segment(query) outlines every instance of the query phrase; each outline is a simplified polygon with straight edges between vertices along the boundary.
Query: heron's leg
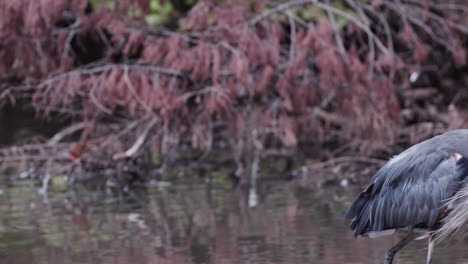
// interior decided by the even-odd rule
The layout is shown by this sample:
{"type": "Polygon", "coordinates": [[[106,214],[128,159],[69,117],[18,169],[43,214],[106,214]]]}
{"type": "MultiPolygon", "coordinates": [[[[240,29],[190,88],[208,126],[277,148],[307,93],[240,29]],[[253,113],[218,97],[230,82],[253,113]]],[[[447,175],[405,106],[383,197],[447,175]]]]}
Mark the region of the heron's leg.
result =
{"type": "Polygon", "coordinates": [[[431,264],[432,262],[432,258],[434,247],[434,236],[436,236],[432,233],[430,233],[428,239],[428,245],[427,260],[427,264],[431,264]]]}
{"type": "Polygon", "coordinates": [[[384,264],[391,264],[395,255],[396,255],[399,250],[400,250],[405,246],[412,240],[415,238],[416,234],[412,232],[411,232],[406,236],[399,242],[393,247],[389,250],[387,252],[385,256],[384,264]]]}

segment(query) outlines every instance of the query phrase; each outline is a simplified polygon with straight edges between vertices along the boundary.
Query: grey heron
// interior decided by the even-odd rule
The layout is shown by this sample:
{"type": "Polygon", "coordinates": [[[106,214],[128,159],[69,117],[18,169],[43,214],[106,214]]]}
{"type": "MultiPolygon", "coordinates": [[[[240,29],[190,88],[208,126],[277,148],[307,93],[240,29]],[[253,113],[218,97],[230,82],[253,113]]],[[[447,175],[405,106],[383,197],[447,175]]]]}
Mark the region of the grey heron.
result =
{"type": "Polygon", "coordinates": [[[411,241],[419,237],[428,237],[427,263],[431,263],[434,249],[435,237],[440,235],[444,237],[466,224],[468,217],[468,129],[461,129],[447,132],[417,144],[409,148],[391,159],[375,173],[366,189],[361,193],[353,203],[345,216],[348,219],[353,219],[350,227],[354,232],[355,237],[362,236],[376,237],[391,234],[397,231],[408,231],[407,235],[386,253],[384,264],[391,264],[396,253],[411,241]]]}

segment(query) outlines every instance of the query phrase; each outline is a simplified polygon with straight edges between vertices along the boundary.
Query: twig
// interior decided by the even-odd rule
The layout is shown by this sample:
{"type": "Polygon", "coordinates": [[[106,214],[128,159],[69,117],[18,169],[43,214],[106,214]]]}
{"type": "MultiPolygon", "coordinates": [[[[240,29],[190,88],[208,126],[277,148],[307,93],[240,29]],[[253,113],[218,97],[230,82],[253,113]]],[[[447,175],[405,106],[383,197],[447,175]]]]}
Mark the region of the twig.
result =
{"type": "Polygon", "coordinates": [[[408,21],[415,25],[419,27],[424,31],[436,42],[441,45],[445,47],[449,47],[452,45],[451,44],[447,42],[440,37],[436,35],[434,31],[427,25],[423,22],[417,19],[412,16],[408,16],[408,13],[405,7],[406,6],[394,4],[389,1],[384,1],[384,5],[391,9],[402,18],[403,22],[408,21]]]}
{"type": "Polygon", "coordinates": [[[305,5],[315,3],[316,1],[307,0],[305,1],[294,1],[279,5],[276,7],[256,17],[249,21],[249,26],[254,26],[263,20],[266,19],[272,15],[276,13],[284,12],[285,11],[295,6],[305,5]]]}
{"type": "Polygon", "coordinates": [[[78,110],[74,110],[67,108],[63,108],[47,106],[38,105],[34,105],[34,108],[38,110],[46,112],[48,111],[52,111],[57,113],[66,114],[72,116],[82,116],[83,114],[83,112],[78,110]]]}
{"type": "MultiPolygon", "coordinates": [[[[369,70],[368,74],[369,78],[372,78],[374,71],[376,56],[375,44],[375,40],[376,40],[372,32],[372,31],[369,30],[372,34],[367,33],[369,37],[368,39],[369,55],[370,58],[368,62],[369,64],[369,70]]],[[[351,0],[346,0],[346,1],[350,6],[354,8],[359,15],[363,21],[367,29],[371,28],[370,27],[370,23],[368,18],[365,14],[361,6],[360,6],[355,2],[351,0]]]]}
{"type": "Polygon", "coordinates": [[[120,130],[120,132],[115,135],[111,136],[113,137],[105,136],[104,139],[101,141],[102,140],[98,140],[103,143],[101,143],[99,144],[99,148],[106,146],[113,143],[112,139],[116,138],[118,138],[128,133],[132,130],[138,125],[143,122],[146,122],[148,119],[148,117],[144,117],[144,118],[134,121],[127,125],[125,128],[120,130]]]}
{"type": "Polygon", "coordinates": [[[57,143],[63,139],[64,137],[73,133],[86,127],[87,123],[85,122],[81,122],[72,125],[62,130],[54,135],[47,143],[48,145],[52,145],[57,143]]]}
{"type": "MultiPolygon", "coordinates": [[[[377,17],[377,18],[383,26],[387,42],[387,46],[393,55],[394,49],[393,38],[392,34],[388,21],[381,13],[376,11],[374,7],[370,5],[364,5],[363,8],[377,17]]],[[[393,80],[396,73],[396,70],[393,66],[390,73],[389,74],[391,80],[393,80]]]]}
{"type": "MultiPolygon", "coordinates": [[[[431,18],[435,21],[436,21],[440,24],[445,28],[444,31],[448,33],[449,31],[449,26],[450,26],[457,29],[463,33],[467,34],[468,32],[468,27],[465,26],[461,24],[456,23],[445,17],[440,16],[433,12],[429,12],[428,14],[429,18],[431,18]]],[[[413,11],[418,12],[422,13],[426,11],[423,8],[416,6],[412,7],[409,7],[409,10],[415,10],[413,11]]]]}
{"type": "Polygon", "coordinates": [[[68,33],[67,38],[65,42],[65,47],[63,50],[62,56],[65,57],[69,54],[74,55],[75,55],[73,50],[71,46],[71,43],[77,32],[77,30],[75,29],[73,29],[68,33]]]}
{"type": "Polygon", "coordinates": [[[290,37],[289,56],[289,62],[291,63],[294,57],[295,53],[295,45],[296,31],[296,27],[292,14],[293,13],[289,10],[287,10],[286,13],[288,16],[289,23],[290,25],[290,37]]]}
{"type": "Polygon", "coordinates": [[[45,199],[47,199],[48,189],[49,183],[52,177],[49,171],[49,169],[47,169],[45,173],[45,175],[42,181],[42,186],[39,190],[39,193],[44,196],[45,199]]]}
{"type": "Polygon", "coordinates": [[[126,151],[122,153],[118,153],[113,155],[113,159],[116,160],[126,158],[133,157],[140,148],[146,139],[149,132],[154,126],[157,122],[157,118],[153,118],[150,122],[145,128],[145,129],[132,146],[131,148],[130,148],[126,151]]]}
{"type": "MultiPolygon", "coordinates": [[[[432,8],[439,10],[446,10],[459,11],[468,12],[468,6],[454,3],[433,3],[429,2],[429,6],[432,8]]],[[[420,5],[420,1],[418,0],[405,0],[407,3],[419,6],[420,5]]]]}
{"type": "Polygon", "coordinates": [[[103,105],[95,95],[95,92],[98,86],[100,86],[101,83],[104,78],[104,76],[100,76],[98,80],[95,80],[95,81],[90,91],[89,95],[93,103],[103,112],[109,115],[112,115],[112,111],[103,105]]]}
{"type": "Polygon", "coordinates": [[[15,96],[13,96],[10,89],[5,89],[0,95],[0,100],[3,100],[3,98],[8,97],[8,98],[13,106],[14,105],[16,104],[16,100],[15,96]]]}
{"type": "MultiPolygon", "coordinates": [[[[302,19],[292,12],[288,12],[288,16],[289,15],[300,25],[308,29],[310,29],[314,31],[314,33],[317,33],[317,30],[313,23],[308,23],[302,19]]],[[[327,40],[326,42],[323,37],[318,34],[316,34],[317,40],[319,41],[322,46],[326,47],[331,48],[335,51],[339,53],[341,53],[339,47],[331,46],[330,45],[327,40]]]]}
{"type": "Polygon", "coordinates": [[[134,86],[129,77],[128,71],[128,67],[126,64],[124,67],[124,77],[123,75],[124,80],[127,85],[128,89],[130,89],[130,90],[132,94],[135,98],[143,107],[148,112],[152,112],[152,110],[141,98],[136,91],[134,86]]]}
{"type": "Polygon", "coordinates": [[[315,107],[313,110],[312,114],[314,117],[318,117],[322,119],[327,122],[329,122],[333,124],[342,126],[349,123],[349,120],[348,120],[340,115],[333,113],[327,112],[318,107],[315,107]]]}
{"type": "MultiPolygon", "coordinates": [[[[339,52],[344,59],[345,63],[349,64],[349,59],[346,51],[339,31],[338,30],[338,26],[337,26],[334,13],[329,10],[327,10],[327,14],[331,23],[333,29],[335,40],[337,44],[339,52]]],[[[328,0],[327,3],[329,2],[328,0]]]]}
{"type": "Polygon", "coordinates": [[[373,40],[379,49],[385,54],[389,54],[391,53],[379,39],[371,30],[368,25],[365,24],[351,15],[342,10],[326,4],[322,3],[317,0],[301,0],[299,1],[292,1],[278,6],[268,11],[263,14],[256,17],[249,21],[249,26],[254,26],[258,23],[274,14],[279,12],[283,12],[291,8],[296,6],[307,5],[312,4],[319,8],[333,13],[341,16],[349,20],[368,34],[369,38],[373,40]]]}
{"type": "Polygon", "coordinates": [[[93,75],[100,74],[111,71],[115,69],[121,69],[126,67],[131,70],[138,70],[152,72],[156,72],[167,75],[172,76],[176,76],[182,78],[189,78],[180,71],[167,68],[149,65],[141,64],[112,64],[110,65],[95,65],[79,68],[72,71],[58,74],[47,79],[38,85],[44,87],[49,87],[54,82],[69,78],[72,75],[93,75]]]}

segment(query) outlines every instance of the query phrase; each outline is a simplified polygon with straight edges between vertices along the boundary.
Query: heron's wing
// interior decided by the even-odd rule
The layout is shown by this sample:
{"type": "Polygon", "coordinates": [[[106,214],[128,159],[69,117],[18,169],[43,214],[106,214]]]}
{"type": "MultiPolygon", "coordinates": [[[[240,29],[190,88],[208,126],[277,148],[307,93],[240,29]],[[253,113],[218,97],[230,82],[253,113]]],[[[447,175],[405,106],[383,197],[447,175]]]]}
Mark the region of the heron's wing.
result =
{"type": "Polygon", "coordinates": [[[444,201],[452,196],[459,186],[461,179],[465,174],[457,161],[450,153],[440,150],[423,153],[409,149],[390,161],[376,173],[367,189],[361,194],[351,207],[346,216],[354,219],[351,228],[355,230],[355,235],[361,235],[368,231],[381,231],[387,229],[423,224],[431,227],[435,222],[439,213],[443,208],[444,201]]]}

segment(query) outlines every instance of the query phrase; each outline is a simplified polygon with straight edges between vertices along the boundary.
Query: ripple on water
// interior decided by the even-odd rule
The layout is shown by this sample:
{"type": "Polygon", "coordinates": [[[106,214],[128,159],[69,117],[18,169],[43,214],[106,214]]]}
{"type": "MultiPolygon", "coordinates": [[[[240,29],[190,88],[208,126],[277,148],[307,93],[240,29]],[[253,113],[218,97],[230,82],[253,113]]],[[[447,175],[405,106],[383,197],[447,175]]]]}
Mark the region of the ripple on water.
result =
{"type": "MultiPolygon", "coordinates": [[[[126,194],[92,193],[83,192],[79,195],[49,194],[48,200],[44,200],[35,190],[33,185],[25,182],[4,187],[0,202],[0,257],[3,263],[19,264],[44,263],[189,263],[197,264],[208,263],[218,264],[229,263],[261,264],[286,263],[381,263],[386,250],[398,241],[396,236],[375,239],[361,238],[355,239],[347,227],[349,223],[343,219],[344,212],[356,193],[350,189],[336,188],[316,189],[297,185],[272,182],[260,184],[258,190],[258,205],[249,208],[247,195],[248,191],[232,190],[227,186],[204,184],[173,185],[134,191],[126,194]]],[[[436,248],[435,263],[468,263],[468,256],[464,241],[454,246],[447,242],[436,248]]],[[[426,244],[424,240],[412,243],[396,257],[400,263],[424,263],[426,244]]]]}

